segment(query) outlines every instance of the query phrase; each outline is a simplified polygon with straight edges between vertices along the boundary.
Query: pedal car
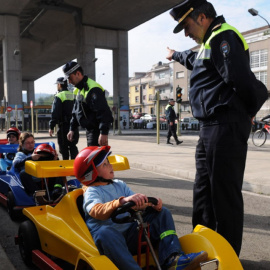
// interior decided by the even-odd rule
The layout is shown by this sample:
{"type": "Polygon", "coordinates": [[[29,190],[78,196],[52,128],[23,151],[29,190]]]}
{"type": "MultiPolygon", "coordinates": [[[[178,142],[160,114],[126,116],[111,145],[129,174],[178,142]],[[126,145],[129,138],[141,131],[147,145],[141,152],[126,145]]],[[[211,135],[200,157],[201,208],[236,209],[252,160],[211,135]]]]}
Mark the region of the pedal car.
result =
{"type": "MultiPolygon", "coordinates": [[[[23,186],[20,180],[19,174],[12,166],[11,169],[7,171],[0,171],[0,203],[7,207],[8,212],[10,216],[13,220],[20,216],[21,216],[21,211],[24,207],[35,206],[36,202],[33,197],[28,195],[25,191],[23,186]]],[[[17,151],[18,145],[12,144],[14,145],[0,145],[0,153],[16,153],[17,151]]],[[[78,188],[80,186],[78,181],[74,180],[69,181],[69,185],[74,185],[78,188]]],[[[31,171],[30,161],[28,161],[25,169],[27,173],[30,169],[30,174],[34,175],[32,174],[33,170],[31,171]]],[[[54,149],[55,147],[53,141],[49,143],[54,149]]],[[[36,147],[42,143],[36,143],[35,146],[36,147]]],[[[46,187],[46,181],[44,181],[45,185],[46,187]]],[[[41,163],[46,161],[40,161],[41,163]]],[[[44,178],[42,175],[40,178],[44,178]]]]}
{"type": "MultiPolygon", "coordinates": [[[[19,247],[22,258],[27,265],[32,264],[36,265],[40,269],[63,269],[52,260],[58,258],[65,261],[74,266],[74,269],[88,269],[101,270],[108,269],[113,270],[118,268],[105,256],[100,254],[88,229],[84,220],[84,213],[82,208],[83,198],[83,189],[76,189],[71,192],[67,193],[59,203],[54,207],[48,205],[31,207],[23,209],[23,213],[28,219],[21,223],[19,227],[18,235],[15,239],[19,247]]],[[[215,232],[205,227],[198,225],[192,233],[184,236],[179,239],[183,248],[186,253],[197,252],[204,250],[208,252],[208,261],[201,265],[201,269],[215,270],[213,269],[226,270],[231,269],[238,270],[243,269],[239,260],[233,249],[225,239],[215,232]]],[[[138,255],[133,258],[138,261],[141,268],[154,269],[158,269],[153,255],[146,252],[138,255]]],[[[129,169],[129,164],[125,157],[115,155],[108,157],[115,171],[120,170],[129,169]]],[[[138,222],[139,226],[142,223],[138,222]]]]}

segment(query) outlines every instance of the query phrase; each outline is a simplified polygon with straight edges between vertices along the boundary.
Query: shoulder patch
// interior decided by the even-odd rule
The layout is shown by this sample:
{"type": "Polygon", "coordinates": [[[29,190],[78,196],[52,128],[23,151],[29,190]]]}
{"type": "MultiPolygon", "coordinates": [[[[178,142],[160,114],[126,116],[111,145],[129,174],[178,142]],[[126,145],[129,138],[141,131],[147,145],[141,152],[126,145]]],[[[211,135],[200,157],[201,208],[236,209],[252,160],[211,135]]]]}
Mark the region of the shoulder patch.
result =
{"type": "Polygon", "coordinates": [[[230,46],[228,42],[226,41],[222,41],[220,45],[220,49],[222,53],[224,56],[224,57],[228,55],[230,51],[230,46]]]}
{"type": "Polygon", "coordinates": [[[94,92],[91,97],[92,97],[93,100],[96,100],[97,98],[97,96],[94,92]]]}

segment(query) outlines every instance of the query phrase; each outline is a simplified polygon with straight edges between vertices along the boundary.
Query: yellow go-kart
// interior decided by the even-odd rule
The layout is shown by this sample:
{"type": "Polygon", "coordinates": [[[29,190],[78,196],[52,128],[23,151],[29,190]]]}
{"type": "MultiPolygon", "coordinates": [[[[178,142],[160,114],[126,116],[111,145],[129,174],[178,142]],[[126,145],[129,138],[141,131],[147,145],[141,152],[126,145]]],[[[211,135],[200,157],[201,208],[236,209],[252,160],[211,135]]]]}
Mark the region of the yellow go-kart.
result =
{"type": "MultiPolygon", "coordinates": [[[[19,227],[18,237],[16,239],[22,258],[27,265],[32,264],[36,265],[40,269],[63,269],[56,264],[54,259],[58,258],[65,261],[74,266],[74,269],[80,270],[84,269],[105,270],[113,270],[117,268],[109,258],[100,254],[86,225],[84,218],[84,213],[82,208],[83,198],[83,190],[80,188],[67,193],[56,206],[44,205],[31,207],[23,209],[23,214],[28,218],[19,227]]],[[[185,235],[179,239],[184,252],[187,253],[198,252],[202,250],[207,251],[208,255],[208,260],[200,265],[202,270],[238,270],[243,269],[239,259],[230,245],[224,238],[217,233],[203,226],[198,225],[191,234],[185,235]]],[[[158,264],[155,252],[152,248],[151,243],[145,243],[149,246],[152,253],[146,252],[133,256],[142,269],[161,269],[158,264]]],[[[108,158],[115,171],[129,169],[129,164],[127,159],[122,156],[115,155],[108,158]]],[[[66,169],[57,166],[57,160],[53,168],[53,173],[62,176],[73,175],[73,167],[70,161],[66,169]]],[[[32,173],[38,177],[42,173],[43,177],[50,177],[52,170],[45,164],[41,166],[36,163],[40,168],[33,166],[32,173]]],[[[138,222],[139,226],[143,225],[143,222],[138,222]]]]}

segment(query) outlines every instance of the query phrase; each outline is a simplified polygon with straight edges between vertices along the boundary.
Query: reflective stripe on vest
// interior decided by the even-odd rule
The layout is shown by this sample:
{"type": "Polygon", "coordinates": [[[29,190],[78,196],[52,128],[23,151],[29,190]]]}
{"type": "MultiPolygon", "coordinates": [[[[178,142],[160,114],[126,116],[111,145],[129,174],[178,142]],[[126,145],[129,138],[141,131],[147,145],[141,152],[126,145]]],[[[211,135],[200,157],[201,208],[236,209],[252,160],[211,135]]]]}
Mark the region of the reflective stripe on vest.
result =
{"type": "Polygon", "coordinates": [[[73,93],[72,93],[68,91],[61,91],[63,92],[59,92],[59,93],[55,95],[59,98],[61,98],[59,99],[63,102],[67,100],[74,100],[73,93]]]}
{"type": "Polygon", "coordinates": [[[239,37],[242,41],[244,46],[245,51],[249,49],[248,45],[244,38],[239,31],[235,28],[226,23],[223,23],[219,29],[215,31],[213,31],[211,35],[205,43],[206,44],[202,44],[199,51],[197,56],[196,59],[210,59],[211,54],[211,50],[210,43],[211,39],[213,38],[220,33],[224,31],[231,30],[235,32],[239,37]]]}
{"type": "Polygon", "coordinates": [[[82,89],[81,91],[77,88],[74,89],[74,93],[78,96],[75,98],[80,99],[79,95],[80,96],[83,96],[83,99],[86,99],[87,95],[91,90],[92,89],[96,87],[100,88],[103,91],[105,91],[102,86],[93,80],[92,80],[89,78],[88,77],[87,84],[89,89],[88,90],[82,89]]]}
{"type": "Polygon", "coordinates": [[[172,105],[168,104],[165,109],[166,112],[170,106],[171,106],[174,111],[174,107],[172,105]]]}

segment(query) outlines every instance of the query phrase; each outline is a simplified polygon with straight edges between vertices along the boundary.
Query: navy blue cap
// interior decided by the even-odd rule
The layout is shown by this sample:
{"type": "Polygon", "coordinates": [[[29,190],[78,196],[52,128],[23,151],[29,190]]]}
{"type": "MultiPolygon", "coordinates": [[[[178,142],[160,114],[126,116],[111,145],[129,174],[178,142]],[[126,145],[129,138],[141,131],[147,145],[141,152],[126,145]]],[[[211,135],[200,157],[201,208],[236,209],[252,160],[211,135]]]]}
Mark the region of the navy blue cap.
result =
{"type": "Polygon", "coordinates": [[[65,75],[64,80],[65,81],[69,78],[70,74],[71,74],[79,68],[80,66],[77,62],[73,61],[70,62],[69,62],[63,67],[63,71],[65,75]]]}
{"type": "Polygon", "coordinates": [[[179,23],[178,24],[174,29],[173,33],[177,33],[183,30],[183,23],[185,19],[190,13],[203,4],[208,2],[205,0],[185,0],[173,8],[170,12],[170,14],[173,18],[175,20],[179,23]]]}

